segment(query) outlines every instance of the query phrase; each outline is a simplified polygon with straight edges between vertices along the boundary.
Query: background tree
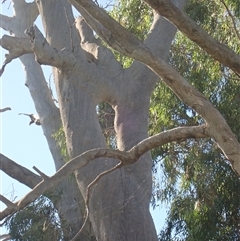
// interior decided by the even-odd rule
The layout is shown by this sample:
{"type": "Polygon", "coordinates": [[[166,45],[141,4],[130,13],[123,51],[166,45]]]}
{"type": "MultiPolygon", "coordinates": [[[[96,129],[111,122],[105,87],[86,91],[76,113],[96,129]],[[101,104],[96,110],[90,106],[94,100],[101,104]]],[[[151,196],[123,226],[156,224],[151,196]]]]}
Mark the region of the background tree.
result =
{"type": "MultiPolygon", "coordinates": [[[[3,36],[1,46],[10,50],[2,69],[14,58],[19,57],[25,66],[27,77],[26,83],[33,99],[58,172],[50,179],[38,170],[43,180],[37,187],[18,203],[13,204],[1,197],[8,207],[3,213],[3,218],[24,207],[48,189],[58,184],[62,190],[61,195],[55,205],[59,212],[60,217],[68,221],[68,228],[64,235],[67,240],[73,237],[84,222],[84,200],[88,207],[89,220],[76,238],[87,241],[91,237],[98,240],[158,240],[149,211],[149,202],[151,197],[152,183],[151,171],[152,161],[150,154],[145,152],[158,145],[165,149],[164,155],[155,152],[154,158],[168,154],[165,164],[166,173],[173,172],[171,183],[173,192],[181,171],[174,165],[178,164],[184,170],[188,180],[199,174],[196,163],[191,163],[190,155],[196,155],[193,148],[200,149],[201,141],[197,142],[188,138],[197,138],[210,137],[216,141],[225,155],[231,162],[234,169],[239,173],[240,148],[236,138],[217,109],[198,91],[165,62],[169,56],[169,52],[176,30],[172,24],[158,14],[160,13],[168,18],[182,31],[222,64],[226,66],[222,74],[228,74],[232,70],[239,74],[239,56],[231,50],[215,41],[168,1],[147,1],[156,11],[145,22],[153,21],[146,37],[146,32],[140,37],[145,39],[144,44],[114,21],[111,17],[90,1],[70,1],[82,15],[75,23],[70,4],[66,1],[39,1],[26,4],[23,0],[14,2],[15,16],[11,18],[2,15],[2,27],[16,36],[12,37],[3,36]],[[172,95],[161,82],[153,93],[153,89],[160,77],[184,103],[177,102],[172,106],[172,100],[167,104],[173,108],[172,122],[160,127],[162,131],[177,126],[190,125],[190,127],[173,129],[162,133],[148,140],[144,141],[129,152],[123,152],[130,149],[148,136],[148,123],[150,123],[150,134],[155,131],[155,126],[166,120],[160,115],[161,107],[152,104],[159,98],[162,102],[172,95]],[[116,145],[119,151],[106,150],[108,144],[114,142],[106,142],[99,123],[99,113],[106,101],[114,108],[114,125],[116,145]],[[59,106],[57,107],[54,102],[38,63],[52,65],[59,106]],[[126,70],[115,59],[111,51],[102,45],[101,41],[95,37],[89,26],[112,48],[140,62],[134,61],[126,70]],[[66,164],[62,149],[56,136],[63,125],[69,159],[76,158],[66,164]],[[36,27],[30,27],[39,13],[41,15],[46,36],[46,40],[36,27]],[[113,172],[104,175],[93,185],[89,184],[101,173],[114,167],[113,172]],[[187,140],[187,148],[179,144],[162,146],[173,141],[187,140]],[[76,179],[62,179],[74,171],[76,179]],[[219,52],[210,51],[213,47],[218,48],[219,52]],[[92,148],[104,148],[88,152],[92,148]],[[24,34],[25,28],[30,40],[24,34]],[[167,93],[163,99],[161,92],[167,93]],[[62,207],[71,207],[70,211],[62,207]],[[117,167],[117,159],[121,160],[117,167]],[[113,158],[106,160],[105,156],[113,158]],[[150,119],[148,114],[150,108],[150,119]]],[[[194,55],[184,56],[184,51],[182,51],[188,72],[179,67],[179,72],[191,82],[190,75],[194,61],[194,55]]],[[[32,179],[25,183],[32,188],[39,182],[39,176],[32,175],[32,179]]],[[[170,63],[176,66],[181,62],[173,59],[177,45],[171,49],[170,63]]],[[[2,163],[17,168],[16,164],[1,156],[2,163]]],[[[176,1],[179,8],[183,8],[187,1],[176,1]]],[[[202,202],[204,195],[193,196],[198,202],[202,202]]],[[[137,13],[145,14],[145,8],[141,9],[141,4],[137,13]]],[[[207,145],[211,151],[216,147],[212,143],[207,145]]],[[[23,182],[21,174],[15,178],[23,182]]],[[[198,77],[202,79],[201,68],[198,77]]],[[[2,170],[8,173],[4,164],[2,170]]],[[[212,163],[211,167],[219,173],[212,163]]],[[[181,38],[173,42],[181,42],[181,38]]],[[[218,166],[223,167],[225,163],[218,166]]]]}

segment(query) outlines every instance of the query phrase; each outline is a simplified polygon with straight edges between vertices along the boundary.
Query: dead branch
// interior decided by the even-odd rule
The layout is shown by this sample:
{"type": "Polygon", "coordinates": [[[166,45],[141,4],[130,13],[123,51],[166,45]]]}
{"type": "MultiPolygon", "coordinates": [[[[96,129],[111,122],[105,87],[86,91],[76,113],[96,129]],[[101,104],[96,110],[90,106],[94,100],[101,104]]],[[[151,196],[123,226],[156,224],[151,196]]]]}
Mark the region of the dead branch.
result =
{"type": "Polygon", "coordinates": [[[47,181],[49,178],[47,175],[40,171],[37,167],[33,166],[33,168],[38,174],[39,172],[40,177],[41,176],[44,181],[47,181]]]}
{"type": "Polygon", "coordinates": [[[0,70],[0,76],[2,75],[7,64],[8,64],[13,60],[27,53],[32,53],[33,51],[32,52],[30,41],[26,38],[21,38],[4,35],[0,40],[0,46],[9,51],[9,53],[5,55],[5,60],[0,70]]]}
{"type": "Polygon", "coordinates": [[[0,235],[0,240],[2,241],[6,241],[11,240],[11,236],[8,234],[2,234],[4,235],[0,235]]]}
{"type": "Polygon", "coordinates": [[[3,112],[10,110],[12,109],[9,107],[5,107],[7,108],[0,109],[0,113],[3,112]]]}
{"type": "Polygon", "coordinates": [[[221,3],[222,1],[222,3],[226,9],[228,13],[228,14],[231,19],[235,33],[238,39],[240,40],[240,35],[238,30],[237,29],[236,21],[235,20],[233,14],[232,14],[230,9],[228,7],[225,1],[224,0],[220,0],[221,3]]]}
{"type": "MultiPolygon", "coordinates": [[[[156,146],[160,146],[170,142],[177,141],[181,141],[185,140],[189,138],[204,138],[209,137],[208,131],[206,125],[201,126],[183,127],[177,128],[167,131],[146,139],[141,142],[128,151],[123,151],[108,149],[93,149],[85,152],[69,161],[53,175],[47,181],[43,180],[38,184],[24,197],[17,202],[13,203],[12,208],[7,208],[0,213],[0,221],[7,217],[11,215],[16,211],[20,210],[35,200],[42,194],[62,181],[72,173],[76,170],[81,168],[87,165],[90,161],[101,157],[105,157],[119,159],[121,164],[119,164],[116,168],[127,165],[135,163],[139,158],[142,155],[156,146]]],[[[107,174],[110,171],[106,171],[107,174]]]]}
{"type": "Polygon", "coordinates": [[[0,153],[0,170],[1,170],[14,179],[27,186],[30,188],[32,188],[38,184],[40,181],[41,183],[42,178],[26,168],[18,164],[7,157],[0,153]]]}

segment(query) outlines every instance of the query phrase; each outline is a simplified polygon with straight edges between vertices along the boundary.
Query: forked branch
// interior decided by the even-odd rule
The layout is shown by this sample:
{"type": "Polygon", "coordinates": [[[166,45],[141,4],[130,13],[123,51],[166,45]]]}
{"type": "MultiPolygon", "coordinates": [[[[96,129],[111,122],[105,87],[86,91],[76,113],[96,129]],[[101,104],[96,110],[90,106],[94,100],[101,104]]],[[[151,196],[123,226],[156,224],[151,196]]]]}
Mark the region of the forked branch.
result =
{"type": "MultiPolygon", "coordinates": [[[[231,163],[233,168],[240,174],[240,145],[222,115],[211,103],[205,96],[196,89],[171,66],[162,59],[157,56],[138,39],[132,34],[99,8],[92,1],[76,0],[68,0],[78,9],[84,8],[92,17],[100,22],[104,26],[107,31],[102,32],[92,26],[92,29],[111,47],[123,54],[141,62],[154,71],[173,91],[183,102],[192,108],[204,118],[209,128],[209,132],[211,136],[216,141],[226,157],[231,163]]],[[[237,55],[227,47],[212,39],[211,46],[218,54],[218,60],[224,64],[226,59],[231,60],[232,66],[236,72],[240,72],[240,56],[237,55]]],[[[152,1],[156,4],[152,6],[155,10],[159,6],[158,2],[162,2],[168,7],[169,1],[152,1]]],[[[164,10],[172,11],[172,8],[177,9],[176,11],[180,11],[179,13],[183,14],[177,7],[170,5],[170,10],[168,8],[164,10]]],[[[194,38],[206,36],[195,34],[194,38]]],[[[186,23],[187,25],[188,21],[184,17],[186,23]]],[[[207,42],[205,38],[203,42],[207,42]]]]}
{"type": "MultiPolygon", "coordinates": [[[[88,162],[97,158],[104,157],[119,159],[121,164],[117,165],[117,168],[134,163],[139,159],[139,157],[156,146],[160,146],[170,142],[177,141],[182,141],[191,138],[204,138],[209,137],[208,131],[206,125],[201,126],[185,127],[181,127],[170,130],[148,138],[144,140],[138,144],[128,151],[123,151],[108,149],[94,149],[87,151],[80,155],[74,158],[63,166],[57,173],[47,179],[47,181],[43,180],[38,184],[24,197],[20,200],[14,203],[10,206],[0,213],[0,220],[2,220],[15,212],[20,210],[38,198],[42,194],[52,187],[56,186],[56,185],[67,177],[76,170],[81,168],[88,164],[88,162]]],[[[104,175],[110,171],[106,171],[106,173],[99,176],[97,180],[103,175],[104,175]]],[[[90,184],[90,188],[91,186],[97,181],[93,181],[93,184],[90,184]]]]}

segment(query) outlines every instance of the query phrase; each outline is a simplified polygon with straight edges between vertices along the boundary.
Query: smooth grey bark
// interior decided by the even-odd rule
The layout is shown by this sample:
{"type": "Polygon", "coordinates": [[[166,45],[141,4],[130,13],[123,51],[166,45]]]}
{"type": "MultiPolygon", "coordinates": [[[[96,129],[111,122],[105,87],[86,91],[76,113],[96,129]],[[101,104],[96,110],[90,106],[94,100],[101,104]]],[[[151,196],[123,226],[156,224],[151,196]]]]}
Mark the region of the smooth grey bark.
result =
{"type": "Polygon", "coordinates": [[[16,163],[7,157],[0,153],[0,170],[4,171],[6,174],[22,183],[31,188],[34,188],[40,181],[41,183],[41,177],[36,174],[33,172],[16,163]]]}
{"type": "MultiPolygon", "coordinates": [[[[206,127],[211,135],[218,144],[219,147],[231,164],[232,167],[239,175],[240,171],[240,145],[234,134],[219,111],[217,110],[205,96],[196,89],[168,63],[163,59],[154,53],[135,36],[128,31],[92,2],[91,1],[77,0],[70,0],[75,3],[76,7],[84,8],[91,16],[93,18],[101,24],[104,31],[100,30],[93,24],[91,26],[109,46],[125,55],[143,63],[156,73],[179,98],[181,100],[192,108],[203,117],[207,125],[206,127]]],[[[223,49],[231,55],[232,51],[226,48],[223,49]]],[[[224,63],[223,59],[220,63],[224,63]]],[[[215,48],[216,44],[212,46],[215,48]]]]}
{"type": "MultiPolygon", "coordinates": [[[[35,200],[41,195],[50,189],[56,187],[59,183],[65,179],[76,170],[86,166],[90,162],[101,157],[118,159],[119,163],[113,168],[101,173],[87,188],[88,192],[86,201],[86,205],[88,208],[89,192],[92,186],[97,183],[100,178],[101,177],[119,168],[136,163],[143,154],[146,153],[153,148],[175,141],[183,141],[190,138],[206,138],[210,136],[206,128],[206,125],[200,125],[202,126],[180,127],[166,131],[145,139],[136,145],[128,151],[123,151],[111,149],[98,148],[89,150],[78,156],[72,159],[61,168],[51,177],[47,177],[44,173],[40,173],[43,179],[39,184],[35,186],[33,190],[29,192],[26,196],[14,203],[11,202],[4,197],[0,195],[0,201],[3,201],[8,207],[2,212],[0,212],[0,221],[11,215],[16,211],[20,210],[35,200]]],[[[10,165],[15,171],[20,166],[13,162],[9,162],[5,157],[3,160],[2,170],[8,173],[10,165]]],[[[29,186],[32,186],[32,180],[22,180],[23,177],[16,174],[14,176],[14,170],[11,174],[12,177],[29,186]]],[[[81,233],[84,226],[77,232],[81,233]]],[[[31,172],[27,171],[27,173],[31,175],[31,172]]],[[[89,216],[87,215],[85,219],[89,216]]]]}
{"type": "MultiPolygon", "coordinates": [[[[103,46],[88,36],[83,37],[81,26],[77,25],[81,38],[77,34],[75,27],[71,27],[74,21],[69,6],[65,1],[43,1],[38,2],[39,9],[44,25],[48,42],[59,50],[65,48],[77,58],[76,67],[70,66],[56,70],[54,78],[56,83],[61,115],[66,136],[68,149],[71,158],[93,148],[105,148],[106,144],[98,120],[96,112],[96,105],[102,101],[108,101],[115,109],[115,129],[117,136],[118,150],[127,150],[147,136],[147,122],[150,94],[158,77],[141,64],[136,63],[128,70],[119,70],[119,66],[103,66],[102,62],[95,56],[96,61],[87,61],[85,51],[92,52],[86,47],[84,52],[80,47],[79,43],[98,44],[97,51],[103,50],[103,46]],[[57,21],[62,23],[56,28],[57,21]]],[[[130,166],[122,168],[100,179],[91,193],[90,200],[90,218],[97,240],[157,240],[156,231],[149,210],[149,205],[152,189],[151,185],[152,181],[151,170],[152,163],[150,155],[146,154],[136,163],[130,166]]],[[[176,31],[166,20],[160,19],[155,13],[155,21],[148,39],[149,47],[156,50],[167,58],[171,41],[176,31]],[[153,38],[157,39],[164,28],[168,39],[164,43],[160,41],[161,51],[159,51],[159,41],[154,42],[153,38]]],[[[108,169],[116,164],[116,160],[106,160],[102,158],[91,162],[85,167],[75,171],[80,190],[85,198],[87,185],[101,172],[108,169]]],[[[82,15],[87,14],[80,11],[82,15]]]]}

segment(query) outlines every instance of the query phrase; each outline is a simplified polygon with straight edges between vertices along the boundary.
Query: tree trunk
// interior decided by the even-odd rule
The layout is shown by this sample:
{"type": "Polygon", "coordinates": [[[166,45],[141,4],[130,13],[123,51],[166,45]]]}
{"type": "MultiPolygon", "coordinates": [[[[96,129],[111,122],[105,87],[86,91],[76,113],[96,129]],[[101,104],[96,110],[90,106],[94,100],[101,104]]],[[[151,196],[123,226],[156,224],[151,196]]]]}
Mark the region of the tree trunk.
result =
{"type": "MultiPolygon", "coordinates": [[[[19,57],[22,63],[26,74],[26,80],[25,84],[28,88],[34,102],[36,110],[41,118],[41,125],[54,161],[56,169],[56,171],[64,165],[65,161],[61,154],[60,148],[53,136],[61,127],[61,122],[59,110],[54,103],[42,70],[39,64],[35,61],[34,54],[29,54],[19,57]]],[[[74,179],[69,179],[59,184],[56,188],[60,194],[57,201],[54,199],[54,203],[59,212],[60,217],[63,222],[63,230],[65,234],[65,239],[70,240],[75,235],[81,225],[83,224],[85,207],[83,199],[76,182],[74,179]]],[[[25,3],[25,1],[14,0],[13,4],[15,15],[7,24],[6,29],[10,31],[15,37],[26,37],[24,31],[32,25],[38,15],[37,5],[34,3],[25,3]]],[[[91,231],[90,223],[88,223],[82,235],[80,235],[81,240],[89,240],[89,236],[93,235],[91,231]]]]}
{"type": "MultiPolygon", "coordinates": [[[[115,59],[111,51],[103,46],[100,41],[95,38],[92,31],[83,19],[79,18],[76,22],[73,16],[71,6],[66,0],[36,0],[38,10],[41,15],[47,42],[57,50],[61,64],[57,67],[53,67],[54,78],[59,106],[59,110],[54,104],[39,65],[33,61],[33,55],[28,55],[21,58],[27,74],[27,84],[40,117],[44,133],[49,144],[57,170],[65,163],[60,154],[60,149],[52,136],[63,125],[66,138],[68,153],[71,158],[93,148],[107,148],[106,142],[100,126],[95,106],[102,102],[109,102],[115,111],[114,127],[117,139],[117,149],[122,150],[128,150],[136,144],[148,136],[148,116],[150,96],[158,78],[150,69],[138,62],[134,62],[129,69],[123,69],[115,59]],[[66,58],[73,60],[68,62],[66,58]]],[[[91,189],[89,204],[89,215],[90,221],[77,239],[83,241],[93,237],[100,241],[114,240],[129,241],[144,241],[148,240],[157,241],[157,236],[153,221],[149,211],[149,206],[152,190],[152,160],[149,152],[140,158],[136,163],[116,170],[102,177],[91,189]]],[[[57,205],[61,217],[68,222],[71,228],[70,234],[66,233],[66,239],[70,240],[82,225],[84,214],[84,202],[88,185],[102,172],[114,166],[119,161],[111,159],[101,158],[90,162],[87,166],[75,171],[76,180],[67,180],[60,184],[63,193],[57,205]]],[[[173,25],[156,13],[154,13],[154,20],[148,36],[145,42],[146,46],[167,61],[170,46],[176,30],[173,25]]],[[[18,36],[23,36],[23,31],[31,25],[37,16],[37,10],[34,2],[31,6],[34,10],[25,11],[26,6],[30,6],[23,1],[14,0],[15,7],[16,21],[11,29],[18,36]],[[21,28],[16,24],[21,23],[21,28]]],[[[102,26],[80,7],[74,4],[85,19],[97,25],[100,30],[102,26]]],[[[47,54],[40,50],[34,49],[36,57],[41,55],[47,59],[47,54]]],[[[181,9],[187,0],[177,1],[181,9]]],[[[34,47],[38,40],[37,36],[32,42],[34,47]]],[[[40,47],[44,48],[45,43],[40,47]]]]}

